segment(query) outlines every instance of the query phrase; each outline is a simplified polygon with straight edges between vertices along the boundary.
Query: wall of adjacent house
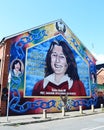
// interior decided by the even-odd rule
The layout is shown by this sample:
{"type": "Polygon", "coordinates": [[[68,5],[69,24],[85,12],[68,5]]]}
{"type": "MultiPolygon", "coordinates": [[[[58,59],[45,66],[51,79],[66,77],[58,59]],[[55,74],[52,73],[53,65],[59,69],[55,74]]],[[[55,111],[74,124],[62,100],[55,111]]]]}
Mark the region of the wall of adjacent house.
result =
{"type": "Polygon", "coordinates": [[[104,68],[101,68],[97,74],[97,82],[98,84],[102,84],[103,86],[104,82],[104,68]]]}

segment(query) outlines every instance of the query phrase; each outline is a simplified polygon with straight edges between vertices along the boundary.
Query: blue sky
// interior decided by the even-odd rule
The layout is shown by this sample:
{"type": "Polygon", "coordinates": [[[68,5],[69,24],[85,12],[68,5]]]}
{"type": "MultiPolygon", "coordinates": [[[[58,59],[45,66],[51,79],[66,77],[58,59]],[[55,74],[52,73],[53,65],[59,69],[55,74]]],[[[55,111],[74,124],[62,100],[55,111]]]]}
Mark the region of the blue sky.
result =
{"type": "Polygon", "coordinates": [[[30,29],[37,26],[51,22],[55,20],[62,19],[69,27],[72,31],[95,57],[98,61],[97,60],[97,64],[104,63],[104,36],[104,0],[0,0],[0,40],[1,42],[2,38],[25,30],[30,29]]]}

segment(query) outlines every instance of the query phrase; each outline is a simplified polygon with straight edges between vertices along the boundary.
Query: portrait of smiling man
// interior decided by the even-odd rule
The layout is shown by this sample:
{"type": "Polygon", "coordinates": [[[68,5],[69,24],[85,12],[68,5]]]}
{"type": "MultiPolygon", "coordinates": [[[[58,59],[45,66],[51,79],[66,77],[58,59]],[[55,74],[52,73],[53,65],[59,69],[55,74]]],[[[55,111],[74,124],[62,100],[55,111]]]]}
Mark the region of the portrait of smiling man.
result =
{"type": "Polygon", "coordinates": [[[32,92],[32,96],[56,96],[65,95],[67,94],[69,96],[86,96],[86,93],[84,85],[82,82],[83,81],[80,81],[77,70],[77,65],[72,51],[69,47],[65,41],[63,41],[53,40],[51,44],[46,56],[46,60],[45,75],[44,79],[43,79],[39,81],[35,84],[33,89],[32,92]]]}

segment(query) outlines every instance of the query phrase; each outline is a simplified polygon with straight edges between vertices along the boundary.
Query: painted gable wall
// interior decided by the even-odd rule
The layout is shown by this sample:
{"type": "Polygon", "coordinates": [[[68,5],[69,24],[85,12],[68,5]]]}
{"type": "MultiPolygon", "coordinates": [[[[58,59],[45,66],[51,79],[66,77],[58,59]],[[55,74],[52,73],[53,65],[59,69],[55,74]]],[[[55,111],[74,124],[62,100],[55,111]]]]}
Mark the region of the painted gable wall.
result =
{"type": "MultiPolygon", "coordinates": [[[[89,101],[87,104],[87,100],[94,100],[90,98],[92,97],[96,97],[96,79],[95,81],[94,76],[96,73],[96,66],[95,68],[96,61],[94,57],[74,34],[65,23],[61,20],[57,20],[57,21],[52,22],[42,26],[28,30],[25,32],[21,32],[20,34],[12,36],[13,37],[7,37],[5,40],[6,45],[9,45],[9,53],[8,62],[9,63],[4,66],[8,69],[8,74],[9,78],[7,82],[9,81],[10,85],[8,86],[10,91],[9,110],[10,108],[9,114],[11,115],[24,113],[25,114],[37,113],[41,113],[42,109],[46,109],[50,112],[53,112],[60,111],[62,106],[62,100],[60,96],[55,93],[60,93],[61,89],[57,90],[52,90],[51,94],[54,93],[51,96],[47,94],[44,95],[44,90],[40,90],[43,95],[39,95],[33,96],[32,93],[33,89],[36,83],[40,80],[44,79],[45,73],[44,75],[45,63],[45,58],[52,41],[56,40],[63,41],[66,43],[72,52],[74,56],[77,65],[78,73],[80,79],[84,87],[86,93],[87,94],[83,96],[83,94],[77,95],[76,92],[72,92],[65,90],[64,97],[66,92],[70,93],[68,96],[67,107],[65,108],[69,110],[71,109],[73,110],[78,109],[79,104],[83,104],[86,108],[89,107],[89,101]],[[21,68],[19,73],[18,74],[13,72],[14,66],[14,65],[17,61],[20,64],[21,68]]],[[[96,100],[92,101],[96,103],[96,100]]]]}

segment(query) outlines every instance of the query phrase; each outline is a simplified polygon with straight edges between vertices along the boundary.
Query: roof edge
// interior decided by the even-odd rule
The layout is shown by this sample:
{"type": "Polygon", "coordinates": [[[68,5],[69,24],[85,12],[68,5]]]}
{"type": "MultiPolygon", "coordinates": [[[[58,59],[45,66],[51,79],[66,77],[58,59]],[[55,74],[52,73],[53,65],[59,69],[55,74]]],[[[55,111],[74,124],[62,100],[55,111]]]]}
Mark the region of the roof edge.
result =
{"type": "Polygon", "coordinates": [[[62,21],[63,23],[63,20],[62,19],[58,19],[53,21],[52,21],[45,24],[40,25],[29,29],[27,29],[23,31],[13,34],[10,35],[3,38],[0,42],[0,44],[1,44],[7,40],[11,38],[22,34],[23,33],[25,33],[35,29],[39,28],[43,26],[45,26],[49,24],[51,24],[58,21],[62,21]]]}

